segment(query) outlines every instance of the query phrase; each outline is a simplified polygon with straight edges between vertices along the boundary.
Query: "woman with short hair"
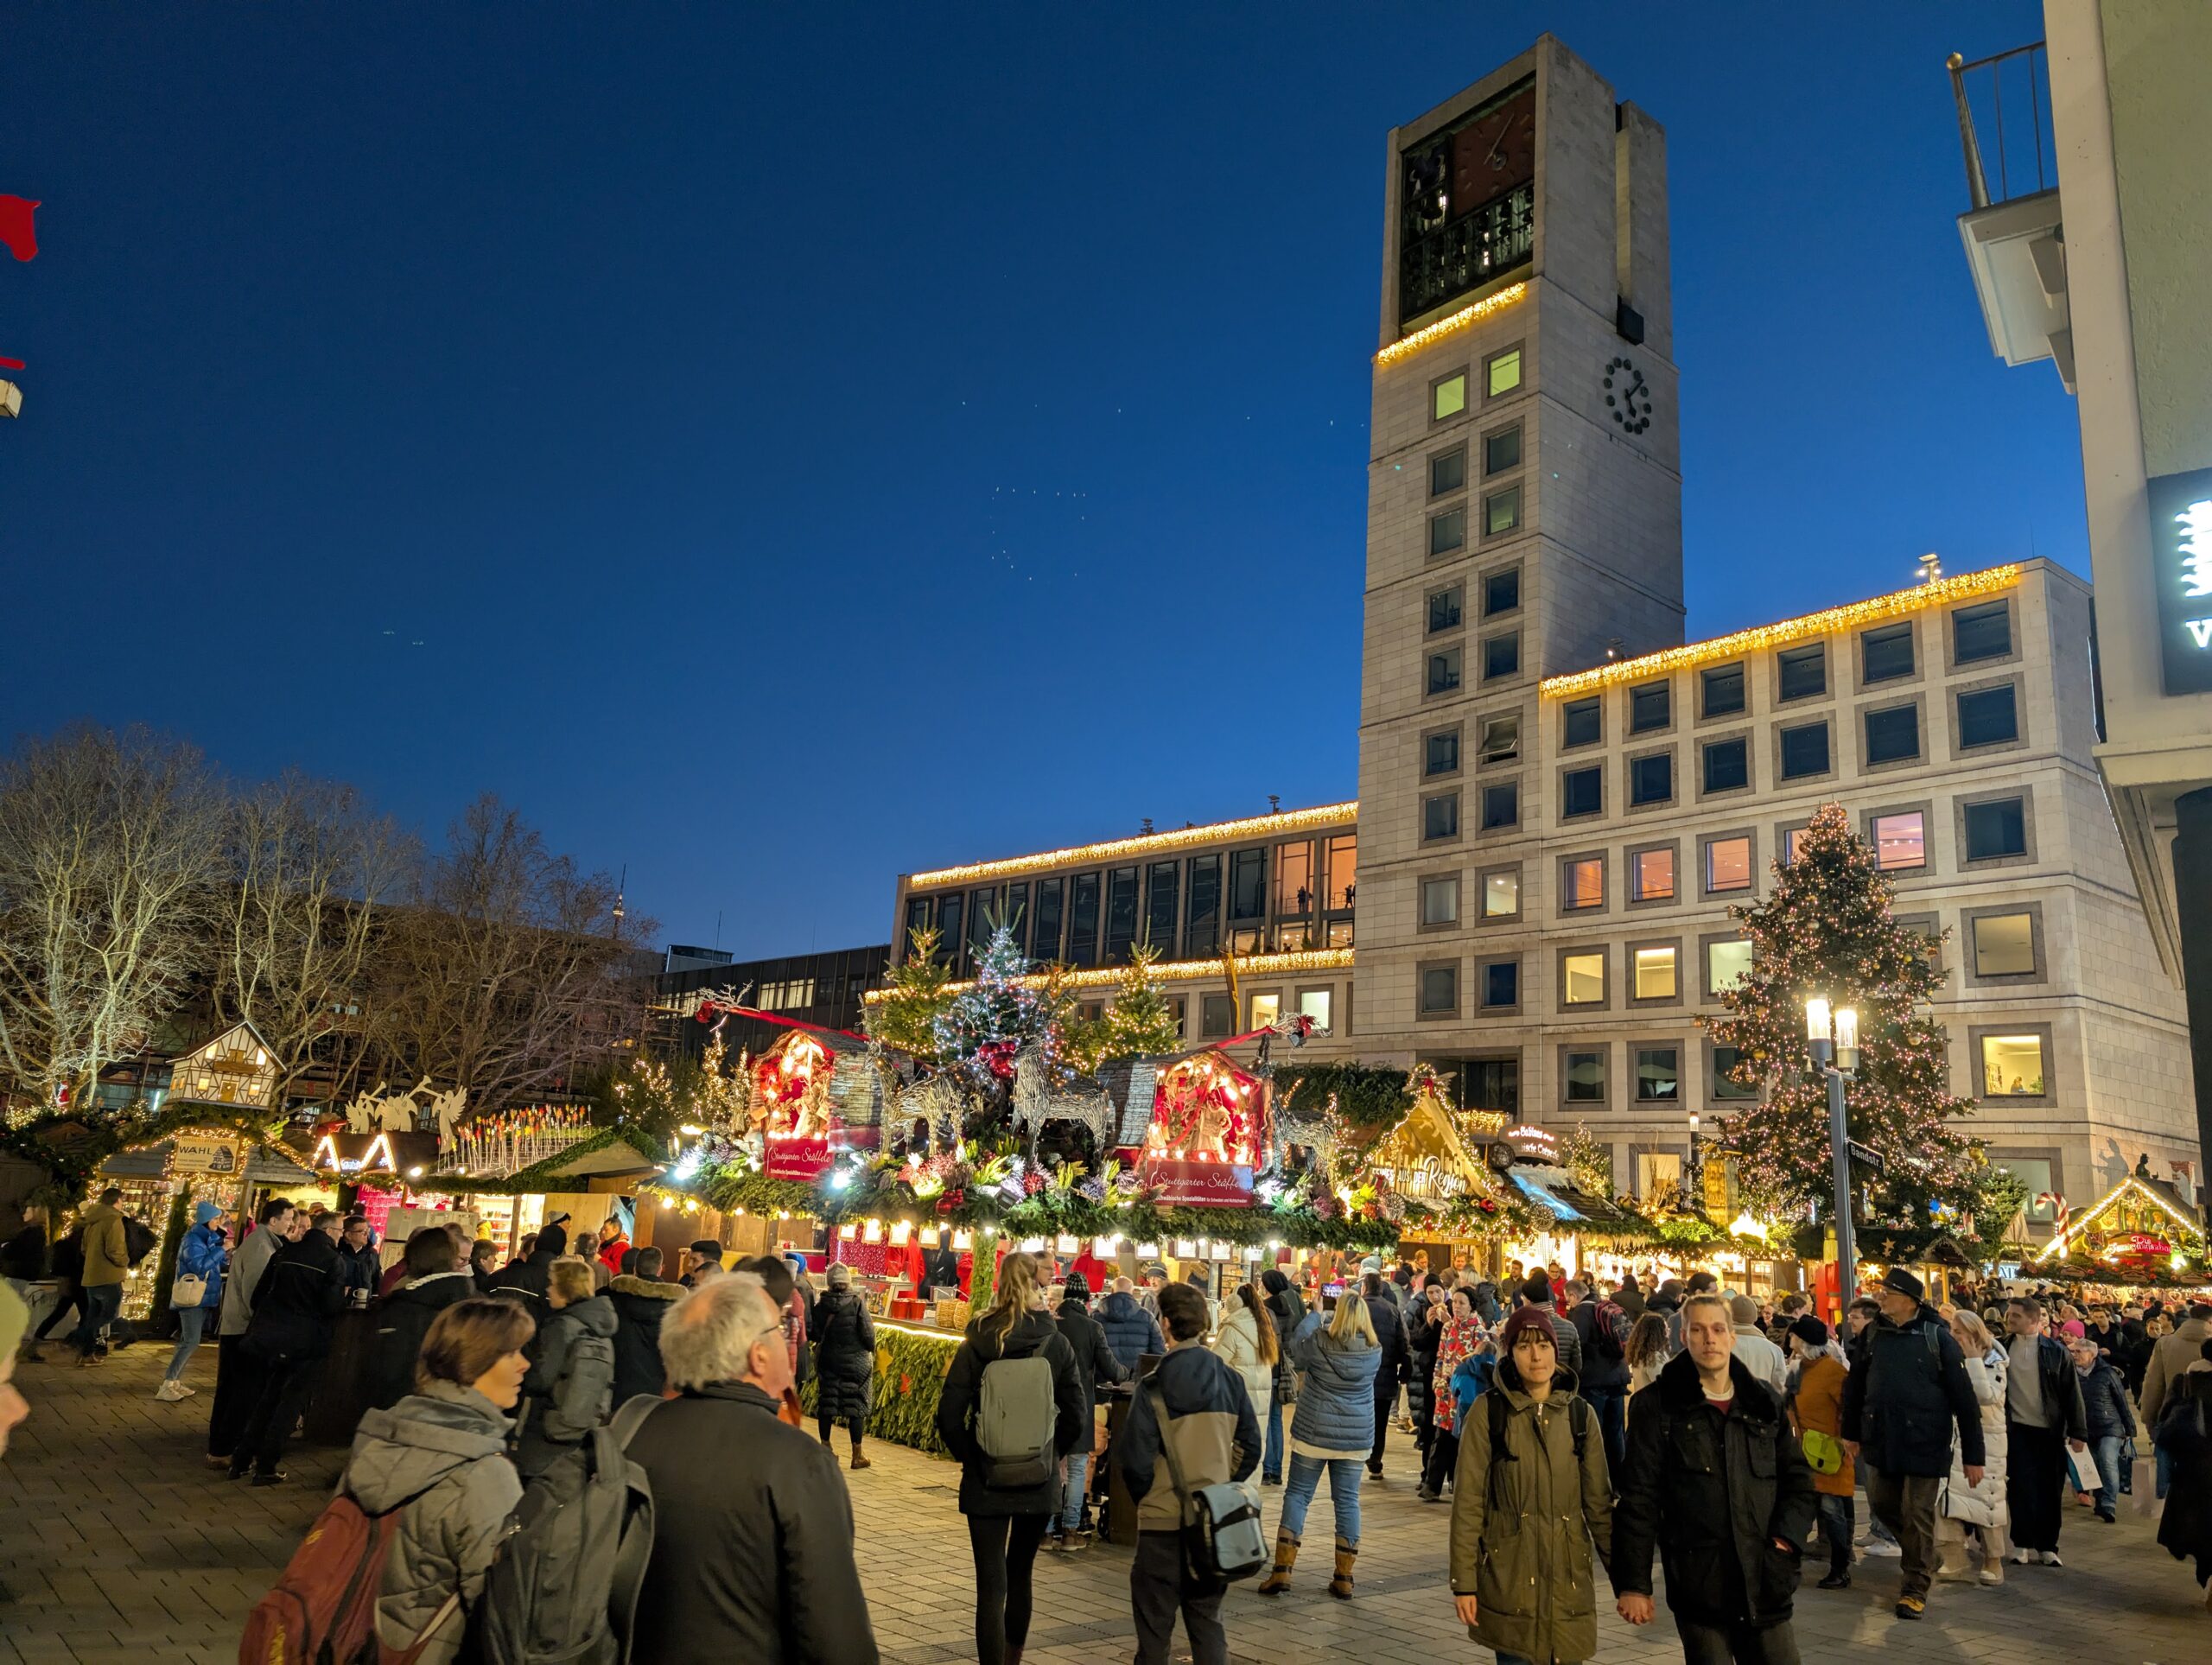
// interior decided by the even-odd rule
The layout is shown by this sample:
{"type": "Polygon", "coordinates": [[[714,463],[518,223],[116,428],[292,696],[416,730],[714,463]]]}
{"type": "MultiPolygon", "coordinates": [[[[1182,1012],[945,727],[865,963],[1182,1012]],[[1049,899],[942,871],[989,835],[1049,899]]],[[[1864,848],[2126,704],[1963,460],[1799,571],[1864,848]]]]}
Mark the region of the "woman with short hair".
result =
{"type": "Polygon", "coordinates": [[[363,1415],[340,1485],[367,1513],[383,1514],[405,1503],[384,1564],[375,1614],[378,1640],[388,1653],[422,1645],[417,1665],[447,1665],[460,1655],[469,1619],[523,1489],[506,1453],[506,1440],[528,1363],[524,1351],[536,1329],[529,1312],[511,1300],[471,1297],[438,1312],[423,1341],[415,1375],[415,1392],[388,1409],[372,1409],[363,1415]]]}

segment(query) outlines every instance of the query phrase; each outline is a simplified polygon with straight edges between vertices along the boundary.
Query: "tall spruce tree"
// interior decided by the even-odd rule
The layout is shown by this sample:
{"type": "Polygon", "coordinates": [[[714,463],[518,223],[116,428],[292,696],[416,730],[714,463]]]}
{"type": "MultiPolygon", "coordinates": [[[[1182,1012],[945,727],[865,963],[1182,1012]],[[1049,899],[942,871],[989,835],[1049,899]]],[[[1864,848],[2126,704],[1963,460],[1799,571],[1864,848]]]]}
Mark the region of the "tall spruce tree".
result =
{"type": "Polygon", "coordinates": [[[1840,804],[1823,804],[1799,836],[1792,861],[1774,866],[1775,887],[1764,903],[1730,908],[1752,945],[1751,969],[1720,995],[1726,1014],[1700,1020],[1717,1046],[1737,1049],[1731,1079],[1762,1090],[1762,1102],[1722,1121],[1719,1134],[1733,1156],[1747,1200],[1775,1215],[1802,1217],[1815,1199],[1827,1218],[1833,1186],[1826,1079],[1809,1058],[1804,999],[1815,993],[1859,1012],[1860,1045],[1855,1079],[1846,1084],[1848,1134],[1885,1158],[1886,1173],[1871,1181],[1871,1219],[1899,1224],[1926,1223],[1930,1200],[1971,1207],[1979,1146],[1953,1124],[1973,1112],[1973,1102],[1949,1090],[1945,1030],[1925,1005],[1943,984],[1921,937],[1891,917],[1892,887],[1840,804]]]}
{"type": "Polygon", "coordinates": [[[1047,1069],[1060,1072],[1061,1025],[1065,1015],[1065,1001],[1055,983],[1027,988],[1021,981],[1032,969],[1007,925],[1001,923],[994,931],[978,963],[973,984],[955,995],[932,1024],[939,1057],[946,1065],[963,1068],[977,1086],[990,1093],[1011,1080],[1016,1052],[1033,1041],[1041,1045],[1047,1069]]]}

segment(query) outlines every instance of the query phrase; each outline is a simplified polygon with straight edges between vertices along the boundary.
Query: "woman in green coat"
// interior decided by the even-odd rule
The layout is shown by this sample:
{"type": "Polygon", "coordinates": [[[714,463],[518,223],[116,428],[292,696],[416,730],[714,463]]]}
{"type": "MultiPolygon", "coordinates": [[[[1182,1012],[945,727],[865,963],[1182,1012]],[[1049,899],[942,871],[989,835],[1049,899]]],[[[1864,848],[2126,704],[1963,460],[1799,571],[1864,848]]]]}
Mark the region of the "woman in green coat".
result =
{"type": "Polygon", "coordinates": [[[1592,1547],[1601,1563],[1611,1549],[1611,1500],[1602,1439],[1594,1414],[1575,1394],[1573,1376],[1559,1366],[1554,1332],[1545,1312],[1524,1306],[1501,1329],[1497,1382],[1471,1408],[1460,1437],[1451,1522],[1450,1575],[1457,1611],[1473,1638],[1495,1650],[1500,1665],[1569,1665],[1592,1658],[1598,1649],[1592,1547]]]}

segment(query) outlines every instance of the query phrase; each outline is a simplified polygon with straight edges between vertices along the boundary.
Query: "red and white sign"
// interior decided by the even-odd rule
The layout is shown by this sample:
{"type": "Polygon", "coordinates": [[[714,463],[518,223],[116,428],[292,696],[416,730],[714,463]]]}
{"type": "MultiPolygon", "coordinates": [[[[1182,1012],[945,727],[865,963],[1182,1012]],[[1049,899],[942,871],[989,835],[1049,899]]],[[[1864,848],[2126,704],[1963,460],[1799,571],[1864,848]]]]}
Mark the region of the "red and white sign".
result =
{"type": "Polygon", "coordinates": [[[809,1138],[781,1138],[772,1136],[767,1140],[764,1171],[770,1179],[810,1182],[820,1177],[830,1166],[831,1153],[828,1136],[809,1138]]]}
{"type": "Polygon", "coordinates": [[[1217,1161],[1150,1158],[1141,1164],[1140,1180],[1146,1187],[1160,1187],[1159,1206],[1249,1206],[1253,1198],[1253,1167],[1217,1161]]]}

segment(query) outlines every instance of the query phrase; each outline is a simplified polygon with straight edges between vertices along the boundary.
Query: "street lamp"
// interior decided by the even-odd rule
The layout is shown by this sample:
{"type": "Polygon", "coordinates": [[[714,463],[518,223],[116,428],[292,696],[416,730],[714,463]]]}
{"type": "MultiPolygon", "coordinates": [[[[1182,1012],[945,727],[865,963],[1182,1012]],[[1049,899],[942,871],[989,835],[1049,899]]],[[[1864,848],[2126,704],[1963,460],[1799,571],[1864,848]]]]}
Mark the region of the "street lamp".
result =
{"type": "Polygon", "coordinates": [[[1858,1045],[1858,1014],[1853,1007],[1833,1010],[1827,997],[1811,995],[1805,1001],[1808,1035],[1812,1058],[1826,1077],[1831,1138],[1835,1230],[1839,1264],[1838,1298],[1846,1307],[1855,1293],[1855,1258],[1851,1216],[1851,1182],[1844,1084],[1856,1068],[1858,1045]]]}
{"type": "Polygon", "coordinates": [[[1701,1209],[1703,1193],[1699,1143],[1700,1123],[1700,1113],[1695,1109],[1688,1111],[1688,1153],[1687,1196],[1684,1205],[1694,1209],[1701,1209]]]}

